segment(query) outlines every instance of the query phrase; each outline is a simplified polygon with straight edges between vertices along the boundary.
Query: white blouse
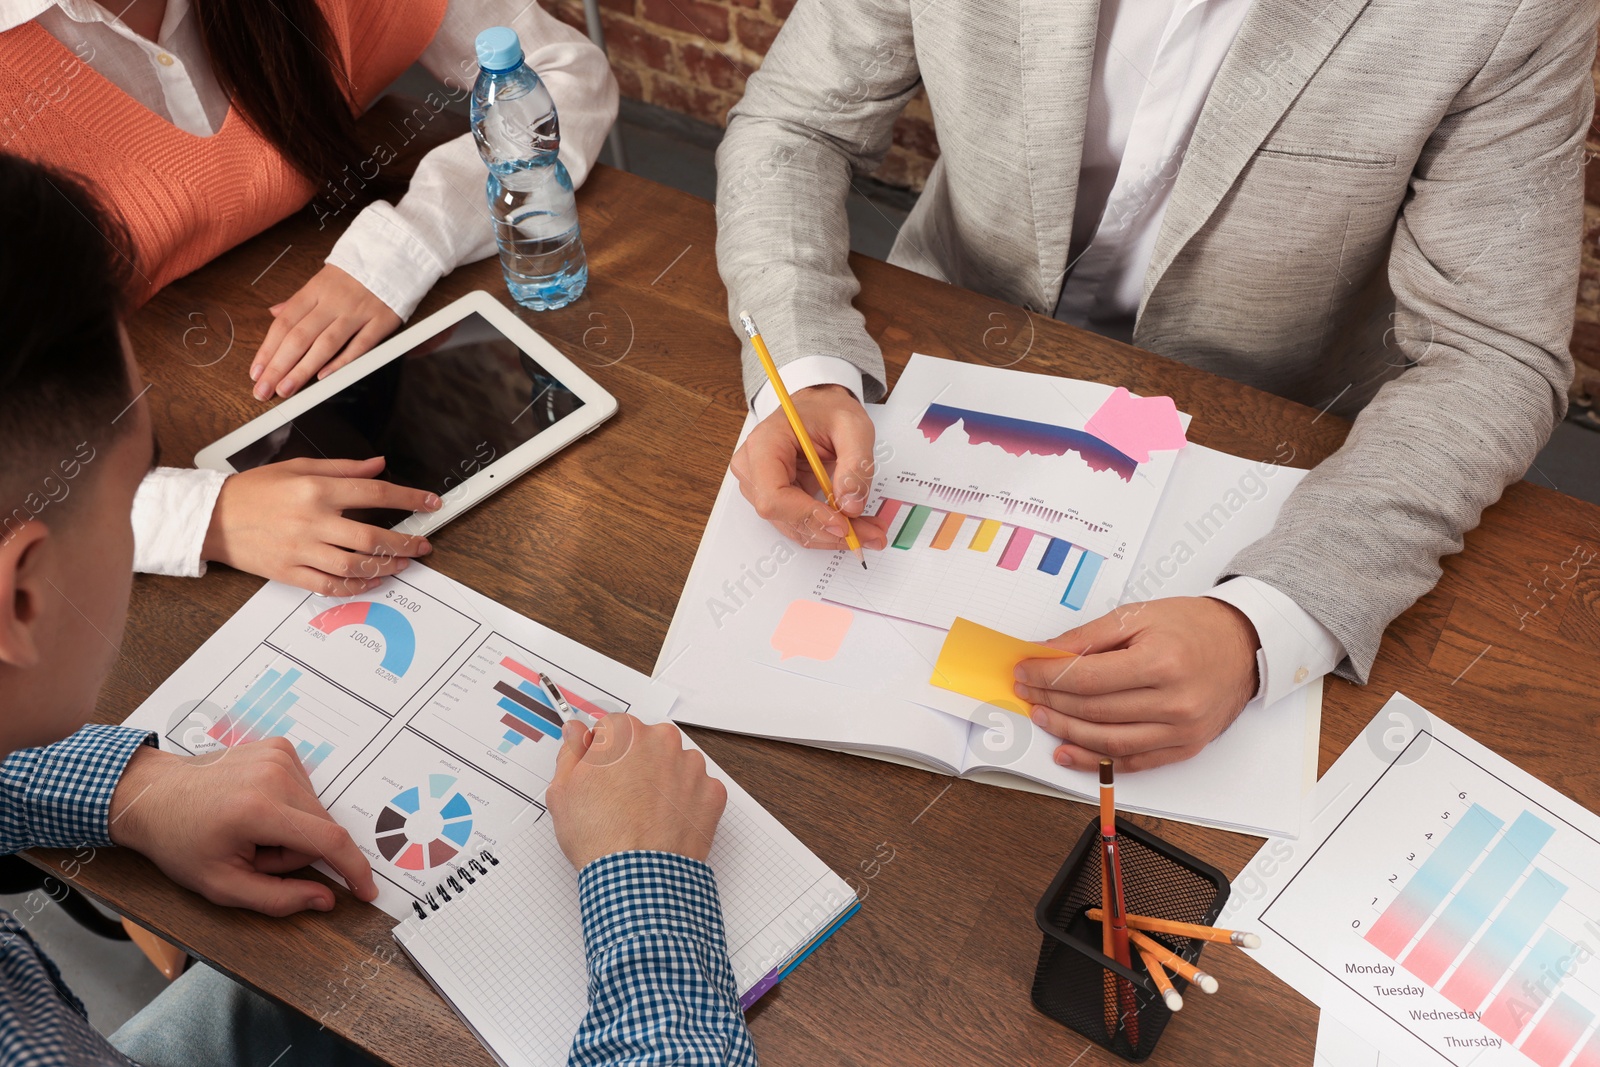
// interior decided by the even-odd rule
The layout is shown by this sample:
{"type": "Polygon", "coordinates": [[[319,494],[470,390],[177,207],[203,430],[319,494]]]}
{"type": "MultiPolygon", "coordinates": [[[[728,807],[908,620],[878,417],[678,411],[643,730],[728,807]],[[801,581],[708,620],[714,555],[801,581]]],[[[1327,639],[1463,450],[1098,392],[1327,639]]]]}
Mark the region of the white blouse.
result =
{"type": "MultiPolygon", "coordinates": [[[[427,153],[398,204],[372,203],[355,216],[325,261],[351,274],[405,320],[437,281],[456,267],[496,253],[485,201],[485,170],[469,133],[427,153]]],[[[203,138],[219,130],[230,106],[207,60],[195,11],[187,0],[169,0],[156,41],[141,37],[95,0],[0,0],[0,33],[32,19],[128,95],[180,129],[203,138]]],[[[545,82],[561,115],[561,156],[576,187],[587,177],[617,113],[618,90],[605,55],[582,34],[549,15],[533,0],[450,0],[439,29],[419,60],[456,102],[467,98],[477,73],[474,39],[483,28],[504,24],[518,31],[529,64],[545,82]]],[[[144,572],[196,576],[205,572],[199,553],[223,479],[212,472],[163,469],[146,478],[135,501],[136,569],[144,572]]],[[[328,224],[341,225],[337,199],[323,198],[312,207],[328,224]]],[[[444,101],[429,99],[430,112],[444,101]]]]}

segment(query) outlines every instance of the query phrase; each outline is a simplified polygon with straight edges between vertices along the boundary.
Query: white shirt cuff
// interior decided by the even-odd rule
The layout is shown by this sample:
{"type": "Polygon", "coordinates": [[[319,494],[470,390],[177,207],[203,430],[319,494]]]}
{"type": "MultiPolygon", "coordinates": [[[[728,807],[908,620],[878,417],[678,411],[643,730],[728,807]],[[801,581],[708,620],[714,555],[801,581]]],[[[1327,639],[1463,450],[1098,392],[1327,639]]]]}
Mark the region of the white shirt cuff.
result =
{"type": "MultiPolygon", "coordinates": [[[[455,265],[446,263],[416,235],[398,210],[386,202],[379,201],[371,204],[361,211],[337,241],[325,262],[348,273],[387,305],[405,322],[432,286],[455,265]]],[[[481,222],[488,226],[487,216],[481,222]]]]}
{"type": "Polygon", "coordinates": [[[133,502],[132,521],[135,538],[134,568],[136,572],[198,578],[205,573],[206,567],[201,555],[205,538],[218,496],[227,476],[220,472],[206,469],[163,468],[151,470],[142,481],[133,502]]]}
{"type": "MultiPolygon", "coordinates": [[[[779,369],[779,373],[788,391],[792,394],[802,389],[825,384],[841,385],[849,390],[861,401],[864,392],[862,373],[855,365],[842,358],[829,356],[804,356],[784,364],[779,369]]],[[[769,381],[762,385],[751,404],[758,421],[766,418],[779,408],[779,400],[769,381]]]]}
{"type": "Polygon", "coordinates": [[[1247,576],[1237,576],[1217,585],[1205,595],[1232,605],[1248,617],[1256,631],[1262,646],[1256,655],[1261,684],[1255,696],[1271,704],[1311,681],[1328,673],[1345,657],[1345,651],[1337,638],[1287,595],[1267,582],[1247,576]]]}

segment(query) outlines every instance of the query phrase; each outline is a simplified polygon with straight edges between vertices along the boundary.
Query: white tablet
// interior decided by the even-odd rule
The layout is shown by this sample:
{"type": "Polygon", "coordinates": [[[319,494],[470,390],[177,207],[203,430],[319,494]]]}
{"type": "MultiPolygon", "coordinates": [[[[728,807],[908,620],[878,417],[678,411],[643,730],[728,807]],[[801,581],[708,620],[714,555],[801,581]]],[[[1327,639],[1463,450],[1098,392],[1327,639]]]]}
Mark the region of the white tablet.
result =
{"type": "Polygon", "coordinates": [[[416,535],[436,530],[615,414],[617,401],[489,293],[476,290],[421,321],[199,452],[195,465],[230,473],[295,458],[363,459],[381,455],[387,458],[381,479],[437,493],[445,505],[435,513],[390,511],[346,512],[349,517],[416,535]]]}

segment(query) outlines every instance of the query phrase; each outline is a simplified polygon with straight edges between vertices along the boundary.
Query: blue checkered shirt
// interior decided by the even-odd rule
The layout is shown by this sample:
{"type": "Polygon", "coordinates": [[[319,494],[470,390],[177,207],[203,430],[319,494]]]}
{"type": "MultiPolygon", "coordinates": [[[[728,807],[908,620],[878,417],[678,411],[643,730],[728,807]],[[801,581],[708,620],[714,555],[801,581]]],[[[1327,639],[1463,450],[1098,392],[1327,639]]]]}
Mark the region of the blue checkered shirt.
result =
{"type": "MultiPolygon", "coordinates": [[[[58,744],[16,751],[0,765],[0,852],[8,854],[34,847],[74,848],[70,863],[91,863],[96,849],[110,847],[109,812],[113,791],[129,758],[150,736],[142,730],[90,725],[58,744]]],[[[19,1067],[62,1067],[95,1064],[130,1064],[88,1022],[84,1007],[66,986],[56,968],[27,933],[26,923],[49,902],[42,890],[26,896],[18,914],[0,911],[0,1064],[19,1067]]]]}
{"type": "MultiPolygon", "coordinates": [[[[717,886],[706,864],[668,853],[626,852],[595,860],[580,874],[580,895],[588,956],[590,1008],[572,1047],[571,1067],[650,1065],[754,1067],[756,1060],[727,953],[717,886]]],[[[71,862],[91,863],[96,849],[110,846],[109,813],[112,794],[128,760],[150,734],[120,727],[88,726],[56,745],[16,751],[0,765],[0,851],[8,854],[36,846],[77,849],[71,862]]],[[[0,1065],[22,1067],[70,1067],[132,1064],[89,1025],[83,1006],[26,931],[27,921],[46,900],[42,892],[28,896],[19,915],[0,911],[0,1065]]]]}
{"type": "Polygon", "coordinates": [[[612,854],[587,864],[580,873],[579,888],[589,974],[589,1009],[574,1041],[569,1067],[653,1065],[692,1067],[756,1067],[757,1057],[738,1000],[739,994],[727,951],[719,897],[711,869],[704,863],[671,853],[636,851],[612,854]]]}

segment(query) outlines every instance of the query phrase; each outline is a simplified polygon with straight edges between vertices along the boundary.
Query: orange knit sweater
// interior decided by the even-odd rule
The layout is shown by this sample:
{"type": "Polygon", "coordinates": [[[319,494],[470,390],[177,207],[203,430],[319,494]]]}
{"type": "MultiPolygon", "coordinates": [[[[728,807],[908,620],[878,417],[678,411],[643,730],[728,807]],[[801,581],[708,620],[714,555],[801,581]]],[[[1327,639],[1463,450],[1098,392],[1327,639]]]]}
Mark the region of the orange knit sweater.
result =
{"type": "MultiPolygon", "coordinates": [[[[205,139],[180,130],[101,77],[36,23],[28,22],[0,35],[0,149],[82,175],[123,214],[135,245],[136,299],[143,302],[164,286],[289,215],[311,201],[315,188],[232,108],[218,131],[205,139]]],[[[321,0],[362,109],[425,51],[443,17],[447,0],[321,0]]]]}

